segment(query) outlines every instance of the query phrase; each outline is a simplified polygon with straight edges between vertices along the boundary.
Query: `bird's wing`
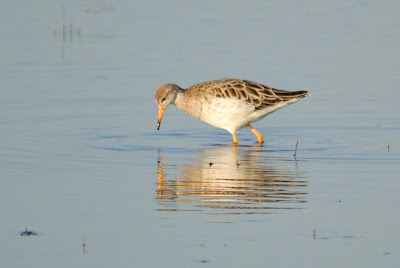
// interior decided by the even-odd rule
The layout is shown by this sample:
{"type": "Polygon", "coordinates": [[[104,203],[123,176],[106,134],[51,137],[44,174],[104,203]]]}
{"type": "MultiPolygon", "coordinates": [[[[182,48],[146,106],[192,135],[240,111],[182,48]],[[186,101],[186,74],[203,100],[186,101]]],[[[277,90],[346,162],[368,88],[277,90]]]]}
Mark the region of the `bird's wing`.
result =
{"type": "Polygon", "coordinates": [[[235,98],[240,99],[257,109],[262,109],[277,105],[277,104],[295,99],[304,98],[308,96],[308,91],[288,91],[275,89],[265,85],[248,80],[232,79],[220,79],[197,84],[188,89],[191,91],[206,91],[208,96],[212,96],[218,98],[235,98]]]}
{"type": "Polygon", "coordinates": [[[255,109],[262,109],[268,107],[273,106],[283,101],[279,96],[277,96],[271,88],[267,86],[247,80],[231,79],[224,79],[220,80],[215,80],[210,86],[212,85],[212,91],[216,98],[237,98],[242,100],[248,104],[255,107],[255,109]]]}

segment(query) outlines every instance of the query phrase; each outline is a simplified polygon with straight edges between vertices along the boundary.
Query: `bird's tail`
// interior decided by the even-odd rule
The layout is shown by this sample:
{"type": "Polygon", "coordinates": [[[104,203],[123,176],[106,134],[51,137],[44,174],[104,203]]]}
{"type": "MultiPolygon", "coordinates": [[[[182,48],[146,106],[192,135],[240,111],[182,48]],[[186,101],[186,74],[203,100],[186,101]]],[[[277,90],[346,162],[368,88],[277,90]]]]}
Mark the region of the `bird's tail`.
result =
{"type": "Polygon", "coordinates": [[[306,98],[309,96],[310,96],[309,91],[304,90],[300,91],[288,91],[276,89],[273,88],[272,91],[279,97],[284,101],[282,102],[292,101],[301,99],[306,98]]]}

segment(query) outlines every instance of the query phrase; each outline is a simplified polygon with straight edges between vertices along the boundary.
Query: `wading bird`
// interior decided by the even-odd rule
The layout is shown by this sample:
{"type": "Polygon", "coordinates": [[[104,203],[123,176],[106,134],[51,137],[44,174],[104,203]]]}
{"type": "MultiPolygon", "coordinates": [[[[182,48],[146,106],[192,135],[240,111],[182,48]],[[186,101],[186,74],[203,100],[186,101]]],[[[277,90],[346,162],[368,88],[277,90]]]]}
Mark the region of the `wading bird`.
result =
{"type": "Polygon", "coordinates": [[[159,130],[165,109],[171,104],[173,104],[183,111],[213,126],[224,129],[231,133],[234,145],[238,144],[236,131],[246,126],[255,134],[258,140],[258,144],[263,144],[263,136],[249,124],[262,119],[267,115],[279,109],[309,96],[308,91],[292,91],[280,90],[258,83],[247,80],[231,79],[221,79],[200,83],[192,86],[187,89],[183,89],[175,84],[163,84],[157,91],[155,95],[155,100],[159,108],[157,130],[159,130]]]}

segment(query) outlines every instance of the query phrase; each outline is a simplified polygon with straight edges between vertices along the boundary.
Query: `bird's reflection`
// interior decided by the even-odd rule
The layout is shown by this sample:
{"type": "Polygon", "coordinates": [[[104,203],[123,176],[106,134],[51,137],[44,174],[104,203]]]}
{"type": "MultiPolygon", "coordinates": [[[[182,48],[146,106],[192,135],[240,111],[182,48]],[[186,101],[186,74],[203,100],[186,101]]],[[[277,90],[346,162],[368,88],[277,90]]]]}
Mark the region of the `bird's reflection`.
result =
{"type": "Polygon", "coordinates": [[[205,210],[209,213],[221,214],[226,213],[233,214],[252,213],[271,213],[286,209],[302,209],[307,201],[307,191],[308,181],[306,176],[297,170],[294,161],[268,157],[268,152],[263,151],[262,147],[237,147],[225,146],[198,151],[199,157],[184,160],[189,163],[174,165],[164,165],[164,156],[159,156],[158,163],[158,180],[156,196],[162,211],[171,210],[205,210]],[[191,203],[190,207],[185,206],[184,203],[191,203]]]}

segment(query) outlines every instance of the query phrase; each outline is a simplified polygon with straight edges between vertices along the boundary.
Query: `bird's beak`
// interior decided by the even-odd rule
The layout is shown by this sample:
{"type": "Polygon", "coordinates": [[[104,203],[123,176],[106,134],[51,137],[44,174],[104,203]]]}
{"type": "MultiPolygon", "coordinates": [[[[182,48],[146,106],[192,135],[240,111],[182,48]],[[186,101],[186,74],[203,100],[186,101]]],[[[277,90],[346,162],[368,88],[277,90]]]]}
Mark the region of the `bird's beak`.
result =
{"type": "Polygon", "coordinates": [[[166,108],[160,107],[159,106],[158,121],[157,130],[161,129],[160,128],[161,123],[162,119],[165,109],[166,108]]]}

